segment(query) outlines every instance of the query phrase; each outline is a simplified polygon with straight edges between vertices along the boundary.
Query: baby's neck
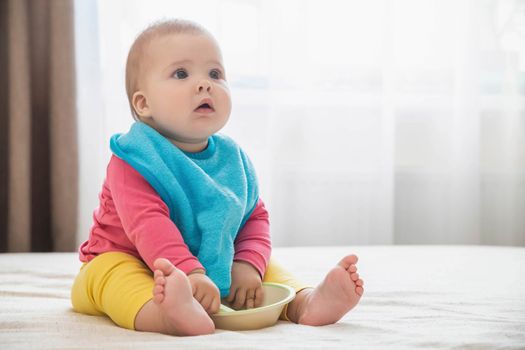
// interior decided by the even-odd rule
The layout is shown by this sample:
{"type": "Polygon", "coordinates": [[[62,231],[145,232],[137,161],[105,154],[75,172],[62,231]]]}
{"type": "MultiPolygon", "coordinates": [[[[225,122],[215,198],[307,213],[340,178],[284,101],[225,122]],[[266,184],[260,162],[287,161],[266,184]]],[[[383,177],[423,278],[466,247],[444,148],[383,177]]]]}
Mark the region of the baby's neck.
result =
{"type": "Polygon", "coordinates": [[[185,152],[196,153],[200,152],[207,148],[208,144],[208,136],[204,139],[200,140],[196,140],[191,142],[187,142],[178,140],[176,135],[154,123],[152,124],[148,123],[151,127],[155,129],[177,147],[185,152]]]}
{"type": "Polygon", "coordinates": [[[180,149],[186,152],[195,153],[197,153],[202,151],[206,149],[208,145],[208,139],[205,140],[201,142],[195,143],[187,143],[178,141],[171,139],[169,139],[171,143],[178,147],[180,149]]]}

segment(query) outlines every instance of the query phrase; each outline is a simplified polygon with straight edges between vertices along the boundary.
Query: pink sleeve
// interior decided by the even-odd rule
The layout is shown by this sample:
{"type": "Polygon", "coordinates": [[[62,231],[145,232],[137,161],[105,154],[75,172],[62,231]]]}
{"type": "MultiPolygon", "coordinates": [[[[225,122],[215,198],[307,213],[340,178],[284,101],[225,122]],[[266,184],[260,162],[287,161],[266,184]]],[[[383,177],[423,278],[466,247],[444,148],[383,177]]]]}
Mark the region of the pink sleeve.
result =
{"type": "Polygon", "coordinates": [[[202,265],[190,251],[185,243],[179,230],[169,216],[169,210],[158,194],[142,176],[126,162],[113,155],[108,167],[107,178],[117,212],[125,232],[129,239],[133,243],[141,257],[152,271],[154,270],[153,262],[160,257],[168,259],[178,268],[187,274],[195,269],[200,268],[204,269],[202,265]]]}
{"type": "Polygon", "coordinates": [[[259,272],[262,279],[264,275],[271,255],[271,243],[269,225],[269,216],[262,200],[259,198],[256,206],[249,218],[237,236],[235,243],[235,250],[234,261],[244,261],[253,265],[259,272]]]}

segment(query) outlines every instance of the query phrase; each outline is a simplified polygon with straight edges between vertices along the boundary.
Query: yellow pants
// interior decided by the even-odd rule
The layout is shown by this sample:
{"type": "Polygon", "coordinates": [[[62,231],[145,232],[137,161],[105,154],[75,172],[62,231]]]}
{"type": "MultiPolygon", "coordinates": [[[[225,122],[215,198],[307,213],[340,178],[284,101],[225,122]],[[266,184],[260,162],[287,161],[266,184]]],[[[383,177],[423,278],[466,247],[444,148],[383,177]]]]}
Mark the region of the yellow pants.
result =
{"type": "MultiPolygon", "coordinates": [[[[140,310],[152,297],[152,291],[154,286],[153,273],[142,261],[128,254],[120,252],[107,252],[96,257],[88,263],[83,264],[74,282],[71,292],[71,300],[74,310],[81,313],[92,315],[107,315],[119,326],[133,330],[135,318],[140,310]]],[[[268,282],[282,283],[295,289],[297,293],[308,286],[295,279],[292,275],[278,264],[274,259],[270,259],[263,281],[268,282]]],[[[279,318],[288,320],[286,314],[287,308],[286,306],[279,318]]]]}

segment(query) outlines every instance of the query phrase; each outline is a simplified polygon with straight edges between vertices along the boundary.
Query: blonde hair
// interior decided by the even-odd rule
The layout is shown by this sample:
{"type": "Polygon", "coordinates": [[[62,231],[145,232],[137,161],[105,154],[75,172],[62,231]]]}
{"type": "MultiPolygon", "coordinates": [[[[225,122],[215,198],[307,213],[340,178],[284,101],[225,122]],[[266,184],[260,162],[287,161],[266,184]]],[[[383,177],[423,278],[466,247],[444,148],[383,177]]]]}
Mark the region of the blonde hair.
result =
{"type": "Polygon", "coordinates": [[[206,35],[213,38],[212,34],[202,26],[192,21],[183,19],[170,19],[168,20],[162,20],[151,24],[137,36],[131,47],[127,57],[125,77],[126,90],[129,103],[133,118],[137,121],[139,118],[133,106],[132,98],[134,93],[139,89],[140,77],[144,70],[143,63],[144,56],[147,51],[147,46],[153,39],[170,34],[178,34],[182,33],[200,35],[206,35]]]}

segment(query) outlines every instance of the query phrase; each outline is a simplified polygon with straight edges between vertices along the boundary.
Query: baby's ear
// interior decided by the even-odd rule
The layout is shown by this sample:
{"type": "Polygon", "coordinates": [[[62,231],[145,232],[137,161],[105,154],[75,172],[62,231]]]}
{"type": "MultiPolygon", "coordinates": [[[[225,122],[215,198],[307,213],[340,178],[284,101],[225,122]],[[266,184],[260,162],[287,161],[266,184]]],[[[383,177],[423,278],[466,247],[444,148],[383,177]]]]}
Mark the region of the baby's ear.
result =
{"type": "Polygon", "coordinates": [[[132,105],[138,117],[150,117],[151,115],[149,106],[146,97],[142,91],[138,91],[133,94],[132,99],[132,105]]]}

